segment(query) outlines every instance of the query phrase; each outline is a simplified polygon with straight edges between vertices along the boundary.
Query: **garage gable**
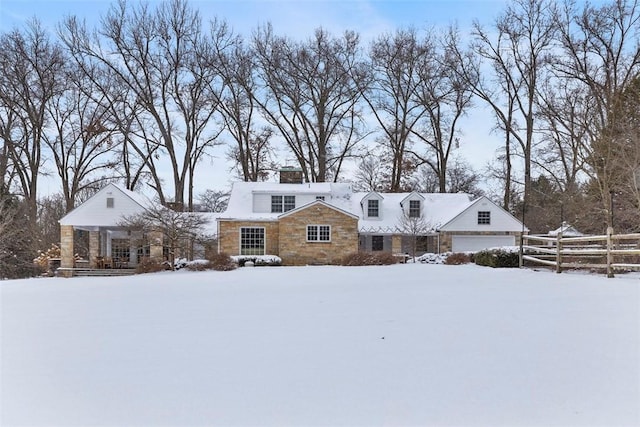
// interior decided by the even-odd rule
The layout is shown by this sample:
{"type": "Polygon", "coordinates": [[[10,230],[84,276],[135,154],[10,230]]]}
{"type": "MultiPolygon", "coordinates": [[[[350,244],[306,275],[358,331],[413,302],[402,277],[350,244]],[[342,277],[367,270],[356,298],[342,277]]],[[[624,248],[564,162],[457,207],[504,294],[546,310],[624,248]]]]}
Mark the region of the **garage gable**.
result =
{"type": "MultiPolygon", "coordinates": [[[[440,231],[449,232],[459,231],[470,232],[520,232],[524,229],[521,221],[486,197],[482,196],[474,201],[460,213],[440,227],[440,231]]],[[[524,230],[529,231],[525,226],[524,230]]]]}

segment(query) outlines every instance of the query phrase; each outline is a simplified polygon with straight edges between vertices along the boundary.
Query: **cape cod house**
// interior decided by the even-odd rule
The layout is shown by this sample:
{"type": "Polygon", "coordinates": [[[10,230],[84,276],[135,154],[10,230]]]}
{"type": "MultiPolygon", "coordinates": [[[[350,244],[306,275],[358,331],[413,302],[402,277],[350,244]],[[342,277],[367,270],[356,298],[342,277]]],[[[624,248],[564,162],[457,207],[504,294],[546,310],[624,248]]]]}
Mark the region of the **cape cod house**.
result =
{"type": "MultiPolygon", "coordinates": [[[[474,200],[467,194],[354,192],[348,183],[303,183],[301,171],[294,169],[282,169],[279,182],[238,182],[233,185],[227,209],[219,214],[212,214],[209,234],[216,234],[218,251],[234,255],[278,255],[285,265],[325,264],[337,263],[345,255],[361,250],[390,252],[396,254],[411,253],[414,246],[418,254],[425,253],[476,251],[491,247],[516,245],[522,232],[528,231],[518,219],[484,196],[474,200]]],[[[74,229],[88,233],[89,246],[87,263],[89,268],[120,267],[134,267],[144,257],[163,259],[162,233],[147,235],[144,244],[120,225],[123,217],[143,212],[151,203],[146,197],[110,183],[61,219],[61,266],[63,270],[77,267],[74,257],[74,229]]]]}
{"type": "Polygon", "coordinates": [[[359,250],[409,253],[414,237],[417,241],[419,252],[473,251],[500,246],[512,246],[518,244],[520,233],[528,231],[518,219],[484,196],[473,200],[469,194],[393,193],[354,193],[348,183],[303,183],[299,169],[283,169],[279,183],[257,182],[238,182],[233,185],[227,210],[218,217],[218,250],[233,255],[277,255],[288,265],[321,264],[334,263],[347,254],[359,250]]]}

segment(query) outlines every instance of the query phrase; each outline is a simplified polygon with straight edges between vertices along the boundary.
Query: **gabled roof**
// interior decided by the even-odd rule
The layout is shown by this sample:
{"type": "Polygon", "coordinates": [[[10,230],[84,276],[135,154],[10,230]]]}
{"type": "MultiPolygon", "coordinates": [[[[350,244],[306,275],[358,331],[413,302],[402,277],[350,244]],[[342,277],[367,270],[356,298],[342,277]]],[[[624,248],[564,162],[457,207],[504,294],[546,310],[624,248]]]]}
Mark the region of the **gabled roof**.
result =
{"type": "Polygon", "coordinates": [[[333,205],[321,200],[316,200],[311,202],[293,209],[281,214],[279,214],[278,218],[283,218],[307,209],[317,205],[321,205],[336,211],[347,216],[351,217],[355,219],[359,219],[358,216],[348,211],[339,208],[333,205]]]}
{"type": "Polygon", "coordinates": [[[372,233],[392,233],[397,232],[397,227],[401,217],[404,214],[401,206],[401,202],[408,199],[413,195],[418,195],[423,199],[422,216],[426,224],[435,229],[449,220],[463,209],[469,205],[470,199],[470,195],[463,193],[384,193],[384,200],[381,204],[380,209],[380,217],[371,219],[365,217],[359,202],[369,193],[354,193],[354,205],[351,212],[357,212],[360,217],[359,228],[361,232],[372,233]]]}
{"type": "MultiPolygon", "coordinates": [[[[522,231],[522,222],[510,213],[495,203],[485,196],[482,196],[470,202],[467,206],[462,209],[454,216],[439,227],[439,230],[448,231],[449,228],[453,231],[464,231],[452,228],[455,222],[475,209],[480,203],[489,203],[494,210],[502,215],[509,223],[509,227],[502,227],[501,231],[522,231]]],[[[523,231],[529,231],[525,226],[523,231]]]]}
{"type": "Polygon", "coordinates": [[[123,215],[130,215],[138,213],[153,205],[149,199],[142,195],[126,189],[116,184],[110,183],[101,189],[95,194],[79,206],[72,210],[59,220],[60,225],[86,226],[90,227],[113,226],[117,226],[123,215]],[[118,199],[113,209],[107,209],[104,202],[108,196],[118,199]]]}
{"type": "MultiPolygon", "coordinates": [[[[280,218],[306,208],[313,203],[320,203],[347,214],[359,218],[359,231],[366,233],[390,234],[397,232],[399,223],[404,213],[401,203],[414,199],[422,200],[421,212],[424,222],[435,230],[451,223],[478,203],[491,200],[482,197],[473,201],[468,193],[430,193],[408,192],[403,193],[353,192],[349,184],[339,183],[320,183],[284,184],[273,182],[235,182],[232,188],[227,210],[218,217],[219,221],[231,220],[262,221],[276,221],[280,218]],[[269,195],[304,195],[295,201],[305,204],[287,212],[270,212],[264,196],[269,195]],[[379,218],[368,218],[365,214],[363,202],[372,197],[378,198],[381,202],[379,208],[379,218]],[[313,194],[330,196],[323,201],[312,201],[313,194]],[[254,203],[260,198],[259,204],[264,212],[254,212],[254,203]]],[[[522,225],[517,219],[491,202],[501,212],[499,216],[508,215],[508,223],[512,229],[522,225]]]]}
{"type": "Polygon", "coordinates": [[[379,192],[375,191],[372,191],[368,193],[360,200],[361,205],[366,200],[374,198],[379,200],[383,200],[385,198],[379,192]]]}
{"type": "Polygon", "coordinates": [[[554,230],[549,231],[548,236],[557,236],[561,231],[564,237],[580,237],[585,235],[576,229],[575,227],[569,224],[565,220],[560,227],[554,230]]]}
{"type": "Polygon", "coordinates": [[[275,221],[280,216],[281,212],[274,213],[268,212],[253,212],[254,194],[294,195],[320,195],[331,196],[331,205],[349,212],[351,203],[352,194],[351,185],[343,183],[319,183],[285,184],[270,182],[234,182],[232,187],[227,208],[220,216],[219,220],[252,220],[275,221]]]}
{"type": "Polygon", "coordinates": [[[414,192],[409,193],[405,198],[400,201],[400,205],[403,206],[404,206],[405,202],[409,200],[414,200],[418,199],[422,201],[425,200],[425,197],[419,193],[414,191],[414,192]]]}

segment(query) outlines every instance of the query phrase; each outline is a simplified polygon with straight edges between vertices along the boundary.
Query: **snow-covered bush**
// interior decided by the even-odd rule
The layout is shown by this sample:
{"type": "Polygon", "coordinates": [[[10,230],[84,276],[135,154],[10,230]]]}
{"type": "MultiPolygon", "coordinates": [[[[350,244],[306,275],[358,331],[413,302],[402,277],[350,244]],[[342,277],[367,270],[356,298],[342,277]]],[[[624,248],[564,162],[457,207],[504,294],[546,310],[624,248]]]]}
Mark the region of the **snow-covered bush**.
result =
{"type": "Polygon", "coordinates": [[[204,271],[212,269],[211,262],[208,260],[200,259],[196,259],[198,260],[193,260],[188,262],[185,268],[188,270],[193,271],[204,271]]]}
{"type": "Polygon", "coordinates": [[[230,258],[240,266],[243,267],[247,261],[253,262],[255,266],[279,266],[283,263],[280,257],[273,255],[235,255],[230,257],[230,258]]]}
{"type": "Polygon", "coordinates": [[[144,257],[138,263],[135,270],[136,274],[140,274],[156,272],[163,271],[169,269],[166,264],[157,260],[148,257],[144,257]]]}
{"type": "Polygon", "coordinates": [[[475,262],[477,265],[498,268],[515,268],[519,267],[519,253],[508,248],[497,248],[495,249],[490,249],[477,252],[474,256],[475,262]]]}
{"type": "Polygon", "coordinates": [[[431,253],[426,253],[416,258],[416,262],[427,264],[444,264],[446,259],[452,253],[443,253],[439,254],[431,253]]]}
{"type": "Polygon", "coordinates": [[[473,259],[473,254],[469,253],[460,252],[456,253],[450,253],[444,261],[444,264],[449,265],[456,265],[467,264],[473,262],[474,258],[473,259]]]}
{"type": "Polygon", "coordinates": [[[228,254],[224,253],[213,254],[209,259],[209,261],[211,268],[217,271],[228,271],[236,269],[238,267],[238,263],[231,258],[228,254]]]}
{"type": "Polygon", "coordinates": [[[347,255],[341,260],[340,265],[347,266],[383,265],[388,265],[397,263],[398,259],[388,252],[370,252],[360,251],[347,255]]]}

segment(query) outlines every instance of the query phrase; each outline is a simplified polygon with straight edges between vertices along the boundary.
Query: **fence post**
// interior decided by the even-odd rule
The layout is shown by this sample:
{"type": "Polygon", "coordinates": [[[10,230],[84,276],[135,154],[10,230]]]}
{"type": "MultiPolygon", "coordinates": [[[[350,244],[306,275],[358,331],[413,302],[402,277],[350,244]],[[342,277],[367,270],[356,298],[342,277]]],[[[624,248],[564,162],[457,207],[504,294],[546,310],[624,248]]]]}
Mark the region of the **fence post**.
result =
{"type": "Polygon", "coordinates": [[[607,278],[613,278],[614,274],[612,266],[613,260],[613,256],[611,252],[613,248],[613,240],[612,242],[613,228],[608,226],[607,231],[606,239],[607,251],[606,259],[607,265],[607,278]]]}
{"type": "Polygon", "coordinates": [[[524,233],[521,233],[520,243],[519,254],[519,268],[523,269],[523,255],[524,237],[524,233]]]}
{"type": "Polygon", "coordinates": [[[557,233],[556,248],[556,273],[559,273],[558,274],[562,272],[562,266],[561,268],[562,260],[562,231],[561,231],[557,233]]]}

